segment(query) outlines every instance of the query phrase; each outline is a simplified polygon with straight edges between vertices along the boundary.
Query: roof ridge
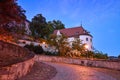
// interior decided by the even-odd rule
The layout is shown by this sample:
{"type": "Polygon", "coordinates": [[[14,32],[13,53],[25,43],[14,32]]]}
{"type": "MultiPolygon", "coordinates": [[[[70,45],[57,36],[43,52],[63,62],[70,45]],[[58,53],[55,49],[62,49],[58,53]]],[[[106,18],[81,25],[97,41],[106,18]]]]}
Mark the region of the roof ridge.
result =
{"type": "Polygon", "coordinates": [[[83,28],[85,30],[82,26],[75,26],[77,27],[73,27],[61,29],[58,30],[70,29],[79,28],[83,28]]]}

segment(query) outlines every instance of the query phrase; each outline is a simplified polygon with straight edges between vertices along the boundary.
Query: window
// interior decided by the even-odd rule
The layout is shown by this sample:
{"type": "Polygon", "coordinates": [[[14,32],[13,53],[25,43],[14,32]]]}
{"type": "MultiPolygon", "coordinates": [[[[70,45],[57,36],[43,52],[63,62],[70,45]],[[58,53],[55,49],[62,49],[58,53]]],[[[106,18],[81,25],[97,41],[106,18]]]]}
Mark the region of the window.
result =
{"type": "Polygon", "coordinates": [[[86,41],[88,41],[88,38],[86,38],[86,41]]]}
{"type": "Polygon", "coordinates": [[[89,40],[92,42],[92,39],[89,40]]]}

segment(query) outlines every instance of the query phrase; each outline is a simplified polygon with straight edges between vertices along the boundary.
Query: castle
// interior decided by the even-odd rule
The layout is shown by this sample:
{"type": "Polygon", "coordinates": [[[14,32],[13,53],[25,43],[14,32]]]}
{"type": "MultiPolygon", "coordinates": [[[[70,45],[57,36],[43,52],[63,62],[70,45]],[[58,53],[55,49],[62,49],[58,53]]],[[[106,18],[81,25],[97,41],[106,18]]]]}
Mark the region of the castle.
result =
{"type": "Polygon", "coordinates": [[[55,35],[59,35],[63,34],[68,37],[68,41],[70,45],[72,45],[72,41],[73,42],[75,38],[79,38],[82,42],[82,44],[85,44],[87,49],[87,50],[92,51],[93,49],[92,38],[94,37],[89,33],[91,32],[89,32],[82,27],[83,26],[77,26],[79,27],[68,28],[64,29],[56,30],[54,32],[55,35]]]}

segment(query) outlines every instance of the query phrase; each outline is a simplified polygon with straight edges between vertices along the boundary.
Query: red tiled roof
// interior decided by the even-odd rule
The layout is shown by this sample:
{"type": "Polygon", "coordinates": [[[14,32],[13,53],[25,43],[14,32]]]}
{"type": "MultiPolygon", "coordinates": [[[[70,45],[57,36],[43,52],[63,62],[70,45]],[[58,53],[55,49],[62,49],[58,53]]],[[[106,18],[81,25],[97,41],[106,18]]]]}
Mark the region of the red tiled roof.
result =
{"type": "MultiPolygon", "coordinates": [[[[88,32],[81,26],[72,28],[61,29],[58,31],[61,31],[59,32],[67,36],[68,37],[76,37],[80,35],[88,35],[93,36],[88,33],[90,32],[88,32]]],[[[54,32],[54,34],[57,34],[58,29],[57,31],[56,29],[54,32]]]]}

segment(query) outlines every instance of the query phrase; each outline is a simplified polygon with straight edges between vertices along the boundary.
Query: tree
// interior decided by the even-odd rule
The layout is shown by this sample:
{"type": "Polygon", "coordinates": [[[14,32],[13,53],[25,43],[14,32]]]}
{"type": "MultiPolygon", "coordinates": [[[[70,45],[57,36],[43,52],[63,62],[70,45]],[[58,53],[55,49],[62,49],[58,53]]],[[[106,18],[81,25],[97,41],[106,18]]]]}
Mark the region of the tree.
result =
{"type": "Polygon", "coordinates": [[[26,45],[23,47],[30,49],[28,50],[32,51],[37,54],[42,54],[44,52],[42,47],[40,46],[35,46],[31,44],[30,45],[26,45]]]}
{"type": "Polygon", "coordinates": [[[72,43],[72,49],[76,49],[82,53],[85,49],[84,46],[85,45],[81,43],[83,42],[78,38],[74,38],[74,41],[72,43]]]}
{"type": "Polygon", "coordinates": [[[36,17],[35,15],[33,19],[32,17],[32,22],[30,24],[30,29],[32,33],[32,36],[37,37],[38,39],[38,37],[46,39],[48,36],[48,32],[49,32],[47,27],[47,23],[45,17],[42,16],[42,14],[37,14],[36,17]]]}
{"type": "Polygon", "coordinates": [[[67,53],[69,55],[67,56],[74,57],[83,57],[92,58],[94,53],[93,52],[86,49],[85,46],[87,44],[83,44],[82,41],[78,38],[74,38],[74,41],[72,41],[72,45],[69,45],[72,47],[71,51],[67,53]]]}
{"type": "Polygon", "coordinates": [[[119,60],[120,59],[120,55],[118,55],[119,60]]]}
{"type": "Polygon", "coordinates": [[[95,53],[94,51],[94,58],[101,59],[107,59],[108,57],[108,55],[107,54],[100,51],[96,51],[95,53]]]}
{"type": "Polygon", "coordinates": [[[48,23],[48,27],[50,31],[50,33],[53,33],[54,30],[63,29],[65,28],[64,24],[59,20],[55,20],[51,21],[48,21],[47,25],[48,23]]]}
{"type": "Polygon", "coordinates": [[[51,34],[49,39],[49,43],[51,46],[55,46],[56,50],[58,50],[58,54],[61,56],[65,56],[67,52],[68,50],[69,52],[69,48],[68,44],[69,44],[67,40],[67,37],[64,35],[56,36],[58,35],[51,34]]]}
{"type": "Polygon", "coordinates": [[[3,26],[11,22],[11,21],[22,22],[26,19],[25,14],[24,16],[25,10],[24,10],[15,2],[18,0],[0,0],[0,26],[3,26]]]}
{"type": "Polygon", "coordinates": [[[24,10],[18,5],[16,1],[18,0],[0,0],[0,36],[3,38],[0,38],[0,40],[8,41],[9,36],[11,40],[12,36],[10,32],[8,32],[12,29],[7,27],[11,26],[9,24],[14,21],[15,22],[20,24],[20,23],[24,22],[26,18],[24,14],[25,12],[25,10],[24,10]],[[5,38],[2,37],[3,35],[4,37],[5,38]]]}

